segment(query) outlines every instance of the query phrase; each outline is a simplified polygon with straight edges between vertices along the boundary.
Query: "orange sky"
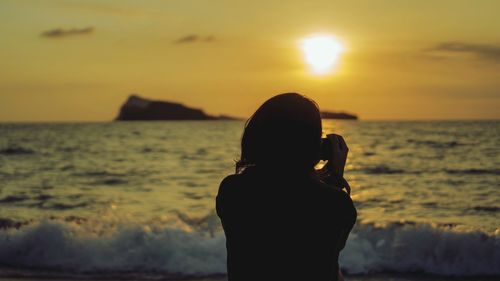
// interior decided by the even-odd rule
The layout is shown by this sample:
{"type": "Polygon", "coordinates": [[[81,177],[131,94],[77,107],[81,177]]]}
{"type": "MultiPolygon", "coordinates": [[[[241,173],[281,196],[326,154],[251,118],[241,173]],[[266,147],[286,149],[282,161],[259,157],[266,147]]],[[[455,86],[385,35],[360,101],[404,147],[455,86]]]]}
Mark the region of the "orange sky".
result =
{"type": "Polygon", "coordinates": [[[1,0],[0,8],[0,121],[105,121],[115,118],[119,107],[130,93],[138,93],[142,96],[179,102],[204,109],[208,113],[248,117],[268,96],[287,91],[300,92],[316,100],[323,110],[344,110],[359,114],[362,119],[499,119],[500,112],[500,1],[462,1],[458,0],[422,1],[334,1],[330,0],[312,1],[160,0],[140,1],[118,0],[73,1],[1,0]],[[342,41],[345,49],[334,72],[324,76],[315,76],[309,72],[299,47],[301,39],[317,33],[334,35],[342,41]]]}

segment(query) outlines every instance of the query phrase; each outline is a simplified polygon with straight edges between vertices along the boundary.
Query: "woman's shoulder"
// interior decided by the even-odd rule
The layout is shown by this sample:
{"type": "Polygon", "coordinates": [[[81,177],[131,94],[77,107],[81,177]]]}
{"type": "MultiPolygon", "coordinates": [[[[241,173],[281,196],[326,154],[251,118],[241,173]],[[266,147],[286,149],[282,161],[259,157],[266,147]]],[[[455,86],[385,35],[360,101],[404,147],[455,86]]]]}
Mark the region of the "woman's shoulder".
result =
{"type": "Polygon", "coordinates": [[[243,174],[231,174],[229,175],[228,175],[224,178],[222,180],[220,184],[221,188],[223,186],[225,187],[237,185],[242,184],[245,180],[246,176],[243,174]]]}
{"type": "Polygon", "coordinates": [[[342,206],[353,206],[353,203],[351,198],[348,193],[344,191],[339,188],[329,185],[320,181],[314,181],[313,184],[315,188],[318,192],[320,196],[327,200],[336,202],[336,203],[341,205],[342,206]]]}
{"type": "Polygon", "coordinates": [[[226,176],[221,182],[219,188],[219,194],[222,194],[231,193],[238,189],[239,186],[243,185],[245,181],[244,179],[244,175],[242,174],[233,174],[226,176]]]}
{"type": "Polygon", "coordinates": [[[245,186],[250,184],[254,182],[258,175],[254,169],[248,168],[243,171],[239,173],[233,174],[231,174],[227,176],[222,180],[220,184],[220,188],[225,189],[234,189],[237,187],[245,186]]]}

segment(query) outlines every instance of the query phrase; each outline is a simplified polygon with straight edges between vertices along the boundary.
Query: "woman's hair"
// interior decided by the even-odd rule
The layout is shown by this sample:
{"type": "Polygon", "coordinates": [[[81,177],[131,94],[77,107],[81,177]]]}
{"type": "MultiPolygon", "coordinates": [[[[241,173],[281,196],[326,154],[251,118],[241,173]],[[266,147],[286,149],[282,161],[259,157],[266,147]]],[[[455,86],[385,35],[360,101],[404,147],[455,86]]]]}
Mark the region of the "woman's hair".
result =
{"type": "Polygon", "coordinates": [[[321,143],[322,128],[319,108],[315,102],[305,96],[295,93],[283,93],[275,96],[263,103],[251,117],[247,120],[241,142],[241,156],[236,165],[236,172],[240,173],[249,167],[262,167],[276,169],[285,169],[297,171],[309,171],[318,163],[321,143]]]}

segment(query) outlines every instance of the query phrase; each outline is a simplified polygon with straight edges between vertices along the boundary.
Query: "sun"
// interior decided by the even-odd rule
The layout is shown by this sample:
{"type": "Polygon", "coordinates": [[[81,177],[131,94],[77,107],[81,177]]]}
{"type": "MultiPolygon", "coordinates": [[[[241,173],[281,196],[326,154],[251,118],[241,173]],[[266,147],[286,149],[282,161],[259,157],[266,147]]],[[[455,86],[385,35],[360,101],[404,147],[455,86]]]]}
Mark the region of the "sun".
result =
{"type": "Polygon", "coordinates": [[[312,73],[318,75],[324,75],[330,73],[337,63],[344,50],[342,45],[335,37],[326,35],[315,35],[303,39],[300,46],[304,55],[304,59],[309,66],[312,73]]]}

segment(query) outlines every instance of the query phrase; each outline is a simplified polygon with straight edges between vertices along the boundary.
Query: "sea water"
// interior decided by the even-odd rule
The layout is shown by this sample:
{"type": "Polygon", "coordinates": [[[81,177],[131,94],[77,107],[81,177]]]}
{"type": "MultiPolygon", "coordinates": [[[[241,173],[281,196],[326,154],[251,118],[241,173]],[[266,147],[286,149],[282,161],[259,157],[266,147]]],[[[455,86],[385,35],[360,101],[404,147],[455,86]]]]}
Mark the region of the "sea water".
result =
{"type": "MultiPolygon", "coordinates": [[[[234,164],[239,154],[239,143],[244,124],[240,121],[167,121],[159,122],[60,123],[34,124],[0,124],[0,263],[1,267],[83,272],[183,274],[207,275],[225,273],[225,240],[214,208],[218,185],[225,176],[234,172],[234,164]]],[[[344,136],[350,148],[346,175],[352,187],[352,197],[358,210],[358,221],[341,256],[341,265],[349,273],[364,274],[374,272],[418,272],[451,276],[484,275],[500,276],[500,121],[424,121],[412,122],[350,121],[324,120],[324,134],[335,132],[344,136]]]]}

